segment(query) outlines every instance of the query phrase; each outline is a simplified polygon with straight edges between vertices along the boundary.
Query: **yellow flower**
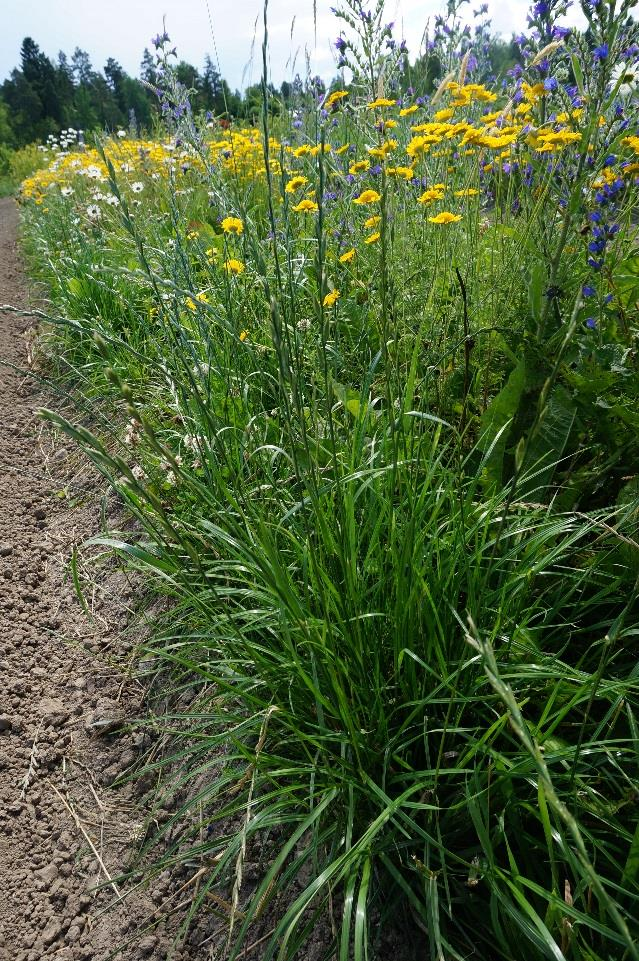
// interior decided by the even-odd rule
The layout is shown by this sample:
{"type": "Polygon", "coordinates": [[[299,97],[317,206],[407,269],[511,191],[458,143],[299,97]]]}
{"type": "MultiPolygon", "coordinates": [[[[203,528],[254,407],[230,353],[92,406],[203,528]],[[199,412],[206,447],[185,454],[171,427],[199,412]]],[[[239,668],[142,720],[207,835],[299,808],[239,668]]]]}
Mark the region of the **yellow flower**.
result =
{"type": "Polygon", "coordinates": [[[466,188],[460,190],[454,191],[454,196],[459,197],[470,196],[474,196],[479,194],[479,190],[472,188],[466,188]]]}
{"type": "Polygon", "coordinates": [[[443,199],[443,193],[440,189],[430,188],[423,193],[418,199],[418,203],[425,205],[443,199]]]}
{"type": "Polygon", "coordinates": [[[316,202],[307,198],[304,198],[296,205],[291,208],[295,212],[300,212],[304,213],[317,212],[319,208],[316,202]]]}
{"type": "Polygon", "coordinates": [[[387,168],[387,174],[391,176],[403,177],[407,180],[412,179],[414,172],[412,167],[400,166],[395,167],[391,167],[387,168]]]}
{"type": "Polygon", "coordinates": [[[439,138],[431,136],[417,136],[412,139],[407,146],[406,151],[409,157],[415,159],[419,156],[425,154],[429,150],[432,143],[435,142],[439,142],[439,138]]]}
{"type": "Polygon", "coordinates": [[[289,179],[285,186],[285,191],[288,193],[293,193],[301,187],[306,185],[308,182],[308,178],[302,175],[298,175],[293,177],[289,179]]]}
{"type": "Polygon", "coordinates": [[[376,100],[368,104],[367,107],[370,111],[377,108],[389,107],[394,106],[396,102],[395,100],[391,100],[384,98],[377,98],[376,100]]]}
{"type": "Polygon", "coordinates": [[[386,141],[378,147],[374,148],[368,148],[369,155],[382,159],[384,159],[390,151],[394,150],[398,145],[397,140],[391,139],[386,141]]]}
{"type": "Polygon", "coordinates": [[[462,216],[447,211],[443,211],[435,216],[428,218],[429,222],[436,224],[447,224],[460,221],[462,216]]]}
{"type": "Polygon", "coordinates": [[[368,218],[364,223],[364,227],[367,229],[371,229],[379,224],[381,220],[381,216],[377,215],[368,218]]]}
{"type": "Polygon", "coordinates": [[[447,108],[437,111],[434,115],[434,120],[441,122],[447,121],[453,117],[455,110],[454,108],[447,108]]]}
{"type": "Polygon", "coordinates": [[[325,295],[322,303],[323,307],[333,307],[339,298],[340,296],[340,291],[336,289],[325,295]]]}
{"type": "Polygon", "coordinates": [[[306,154],[310,153],[311,149],[310,145],[304,144],[297,148],[293,151],[293,155],[298,158],[306,154]]]}
{"type": "Polygon", "coordinates": [[[356,198],[354,198],[353,203],[360,205],[365,205],[379,202],[381,199],[381,195],[376,191],[372,189],[366,189],[356,198]]]}
{"type": "Polygon", "coordinates": [[[352,163],[349,168],[349,174],[356,175],[362,172],[367,171],[370,167],[370,160],[363,160],[352,163]]]}
{"type": "Polygon", "coordinates": [[[376,232],[365,238],[365,244],[372,244],[378,241],[381,235],[380,232],[376,232]]]}
{"type": "Polygon", "coordinates": [[[221,222],[222,230],[226,233],[233,233],[237,235],[242,234],[244,228],[243,221],[239,218],[231,216],[226,216],[221,222]]]}
{"type": "Polygon", "coordinates": [[[416,112],[418,108],[417,105],[414,104],[408,107],[400,109],[399,116],[402,117],[408,116],[416,112]]]}
{"type": "Polygon", "coordinates": [[[185,303],[188,309],[194,312],[196,311],[197,307],[196,303],[194,302],[192,298],[188,297],[185,299],[185,303]]]}
{"type": "Polygon", "coordinates": [[[244,330],[240,333],[239,338],[241,342],[243,342],[247,339],[248,335],[248,331],[244,330]]]}
{"type": "Polygon", "coordinates": [[[347,263],[351,261],[355,256],[355,250],[356,249],[352,248],[341,255],[340,254],[339,261],[342,263],[347,263]]]}
{"type": "Polygon", "coordinates": [[[338,90],[330,94],[324,104],[324,108],[327,109],[329,108],[342,99],[348,96],[348,91],[338,90]]]}
{"type": "Polygon", "coordinates": [[[240,261],[236,259],[232,258],[224,262],[224,269],[230,274],[241,274],[245,269],[245,265],[240,261]]]}
{"type": "Polygon", "coordinates": [[[211,247],[211,248],[206,249],[205,254],[209,262],[211,262],[219,257],[219,253],[216,249],[211,247]]]}
{"type": "Polygon", "coordinates": [[[197,294],[196,295],[196,301],[203,303],[209,303],[209,299],[207,295],[204,291],[202,291],[197,294]]]}

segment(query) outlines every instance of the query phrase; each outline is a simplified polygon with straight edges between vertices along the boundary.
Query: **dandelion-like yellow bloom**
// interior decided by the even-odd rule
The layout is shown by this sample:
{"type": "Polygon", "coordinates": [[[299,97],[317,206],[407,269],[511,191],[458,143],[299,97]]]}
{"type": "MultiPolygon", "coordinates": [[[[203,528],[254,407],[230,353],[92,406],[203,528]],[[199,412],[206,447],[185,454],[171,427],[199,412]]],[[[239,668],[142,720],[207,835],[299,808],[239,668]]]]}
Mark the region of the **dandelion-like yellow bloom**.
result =
{"type": "Polygon", "coordinates": [[[386,172],[390,176],[402,177],[407,180],[413,179],[414,172],[412,167],[402,166],[395,167],[389,167],[386,172]]]}
{"type": "Polygon", "coordinates": [[[479,194],[479,190],[475,188],[467,188],[454,191],[454,196],[457,197],[471,196],[475,196],[479,194]]]}
{"type": "Polygon", "coordinates": [[[342,263],[347,263],[351,261],[355,256],[356,250],[352,248],[341,255],[340,254],[339,261],[342,263]]]}
{"type": "Polygon", "coordinates": [[[300,187],[305,186],[308,182],[308,178],[302,175],[298,175],[293,177],[289,179],[285,186],[285,191],[291,194],[297,191],[300,187]]]}
{"type": "Polygon", "coordinates": [[[376,232],[365,238],[365,244],[371,244],[375,243],[379,240],[381,236],[380,232],[376,232]]]}
{"type": "Polygon", "coordinates": [[[240,332],[239,338],[241,342],[243,342],[247,339],[248,335],[248,331],[244,330],[240,332]]]}
{"type": "Polygon", "coordinates": [[[306,213],[317,212],[319,209],[318,204],[314,201],[308,198],[304,198],[296,205],[292,207],[292,210],[296,212],[306,213]]]}
{"type": "Polygon", "coordinates": [[[203,291],[202,291],[197,294],[195,299],[199,302],[208,304],[210,302],[207,294],[203,291]]]}
{"type": "Polygon", "coordinates": [[[348,96],[348,92],[343,90],[336,90],[330,94],[324,104],[324,108],[327,109],[331,107],[336,103],[348,96]]]}
{"type": "Polygon", "coordinates": [[[226,233],[233,233],[237,235],[242,234],[244,228],[243,221],[239,218],[231,216],[228,216],[222,219],[221,224],[222,230],[226,233]]]}
{"type": "Polygon", "coordinates": [[[418,106],[414,104],[408,107],[400,109],[399,114],[400,117],[410,116],[418,110],[418,106]]]}
{"type": "Polygon", "coordinates": [[[441,189],[431,188],[425,191],[418,199],[418,203],[425,205],[443,199],[444,195],[443,191],[441,189]]]}
{"type": "Polygon", "coordinates": [[[452,212],[444,211],[434,216],[428,218],[429,222],[436,224],[447,224],[457,222],[462,219],[461,215],[450,213],[452,212]]]}
{"type": "Polygon", "coordinates": [[[356,198],[354,198],[353,203],[359,205],[366,205],[379,202],[381,199],[381,195],[376,191],[372,189],[366,189],[356,198]]]}
{"type": "Polygon", "coordinates": [[[376,226],[381,222],[381,216],[375,215],[368,218],[364,223],[364,227],[367,229],[371,229],[376,226]]]}
{"type": "Polygon", "coordinates": [[[224,268],[227,273],[235,275],[241,274],[245,269],[245,265],[240,261],[236,259],[232,258],[224,262],[224,268]]]}
{"type": "Polygon", "coordinates": [[[367,109],[372,110],[378,108],[384,108],[388,107],[395,106],[396,101],[385,98],[378,98],[367,105],[367,109]]]}
{"type": "Polygon", "coordinates": [[[325,295],[322,303],[323,307],[327,307],[329,308],[334,306],[340,296],[340,291],[336,289],[325,295]]]}
{"type": "Polygon", "coordinates": [[[370,167],[370,161],[366,159],[364,160],[358,161],[351,164],[349,168],[349,174],[354,175],[367,171],[370,167]]]}

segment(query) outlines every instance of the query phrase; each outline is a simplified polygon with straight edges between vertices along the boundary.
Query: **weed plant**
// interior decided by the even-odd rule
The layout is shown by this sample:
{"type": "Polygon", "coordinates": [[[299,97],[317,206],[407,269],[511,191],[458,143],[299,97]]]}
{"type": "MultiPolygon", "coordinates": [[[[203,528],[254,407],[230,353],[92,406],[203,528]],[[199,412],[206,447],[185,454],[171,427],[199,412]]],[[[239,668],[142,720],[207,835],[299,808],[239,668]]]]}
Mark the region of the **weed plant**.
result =
{"type": "Polygon", "coordinates": [[[272,116],[267,79],[268,10],[264,16],[262,128],[237,130],[195,117],[171,67],[168,36],[156,37],[166,140],[102,142],[92,149],[65,152],[23,185],[24,243],[34,271],[51,290],[48,349],[58,382],[73,385],[78,417],[47,416],[78,440],[138,521],[134,533],[108,532],[96,541],[145,574],[150,588],[173,600],[146,647],[175,693],[174,708],[152,723],[172,736],[171,756],[148,764],[161,783],[158,805],[178,790],[187,800],[142,852],[160,871],[184,860],[210,865],[192,909],[203,910],[210,892],[229,900],[228,957],[237,958],[269,917],[264,959],[301,957],[316,926],[332,933],[326,955],[344,961],[383,956],[385,931],[399,931],[408,957],[614,961],[639,958],[638,710],[637,319],[637,33],[628,2],[583,3],[587,33],[561,28],[562,2],[536,3],[521,45],[521,64],[499,82],[487,83],[481,45],[464,31],[455,5],[437,23],[428,48],[442,72],[430,96],[407,85],[406,50],[384,19],[383,4],[346,0],[338,10],[340,86],[326,94],[310,77],[291,116],[272,116]],[[244,882],[245,863],[261,844],[263,873],[257,885],[244,882]],[[181,843],[165,840],[179,824],[181,843]]]}

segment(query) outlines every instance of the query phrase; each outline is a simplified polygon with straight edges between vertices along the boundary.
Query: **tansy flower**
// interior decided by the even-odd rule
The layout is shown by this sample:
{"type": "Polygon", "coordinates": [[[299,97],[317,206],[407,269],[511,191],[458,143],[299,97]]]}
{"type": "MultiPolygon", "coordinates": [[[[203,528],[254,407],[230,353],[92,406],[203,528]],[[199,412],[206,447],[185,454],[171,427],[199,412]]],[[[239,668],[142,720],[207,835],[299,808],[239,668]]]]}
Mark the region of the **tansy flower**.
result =
{"type": "Polygon", "coordinates": [[[323,300],[323,307],[327,307],[329,308],[334,306],[340,296],[340,291],[336,289],[326,295],[323,300]]]}
{"type": "Polygon", "coordinates": [[[304,176],[299,175],[293,177],[289,179],[285,186],[285,191],[292,194],[301,187],[306,185],[309,179],[304,176]]]}
{"type": "Polygon", "coordinates": [[[243,231],[244,226],[243,222],[240,218],[228,216],[221,220],[221,224],[222,230],[226,233],[233,233],[239,236],[243,231]]]}
{"type": "Polygon", "coordinates": [[[443,211],[435,216],[428,218],[429,222],[436,224],[447,224],[460,221],[462,216],[447,211],[443,211]]]}
{"type": "Polygon", "coordinates": [[[390,107],[395,105],[396,101],[384,98],[377,98],[376,100],[368,104],[367,107],[370,111],[377,108],[390,107]]]}
{"type": "Polygon", "coordinates": [[[230,274],[241,274],[245,269],[245,265],[240,261],[234,258],[227,260],[224,264],[224,269],[230,274]]]}
{"type": "Polygon", "coordinates": [[[378,202],[381,200],[381,195],[376,191],[372,189],[366,189],[356,198],[354,198],[353,203],[360,205],[365,205],[378,202]]]}
{"type": "Polygon", "coordinates": [[[296,205],[292,207],[292,210],[296,212],[308,213],[313,212],[317,212],[319,208],[316,202],[307,198],[304,198],[296,205]]]}
{"type": "Polygon", "coordinates": [[[355,256],[355,250],[356,249],[352,248],[341,255],[340,254],[339,261],[342,263],[347,263],[351,261],[355,256]]]}
{"type": "Polygon", "coordinates": [[[368,218],[364,223],[364,228],[371,229],[381,222],[381,216],[376,215],[368,218]]]}
{"type": "Polygon", "coordinates": [[[372,244],[378,241],[381,235],[380,232],[376,232],[365,238],[365,244],[372,244]]]}

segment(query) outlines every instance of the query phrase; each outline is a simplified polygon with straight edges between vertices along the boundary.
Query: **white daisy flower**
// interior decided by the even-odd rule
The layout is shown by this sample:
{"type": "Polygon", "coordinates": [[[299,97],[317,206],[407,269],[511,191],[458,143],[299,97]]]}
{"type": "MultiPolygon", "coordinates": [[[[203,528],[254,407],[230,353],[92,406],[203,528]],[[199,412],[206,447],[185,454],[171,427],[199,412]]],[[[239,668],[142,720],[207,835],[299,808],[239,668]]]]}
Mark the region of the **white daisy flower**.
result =
{"type": "Polygon", "coordinates": [[[91,220],[98,220],[101,216],[101,212],[100,207],[94,204],[88,206],[86,211],[88,216],[91,220]]]}
{"type": "Polygon", "coordinates": [[[61,188],[61,194],[66,197],[71,196],[74,192],[73,188],[69,186],[65,186],[61,188]]]}
{"type": "Polygon", "coordinates": [[[621,62],[614,67],[611,77],[613,88],[619,84],[617,91],[618,95],[624,98],[630,97],[639,84],[639,64],[632,64],[621,62]]]}
{"type": "Polygon", "coordinates": [[[144,185],[141,181],[136,181],[131,184],[131,190],[135,193],[141,193],[144,189],[144,185]]]}
{"type": "Polygon", "coordinates": [[[111,206],[115,207],[119,206],[120,202],[118,198],[114,195],[109,195],[107,198],[106,202],[111,206]]]}

